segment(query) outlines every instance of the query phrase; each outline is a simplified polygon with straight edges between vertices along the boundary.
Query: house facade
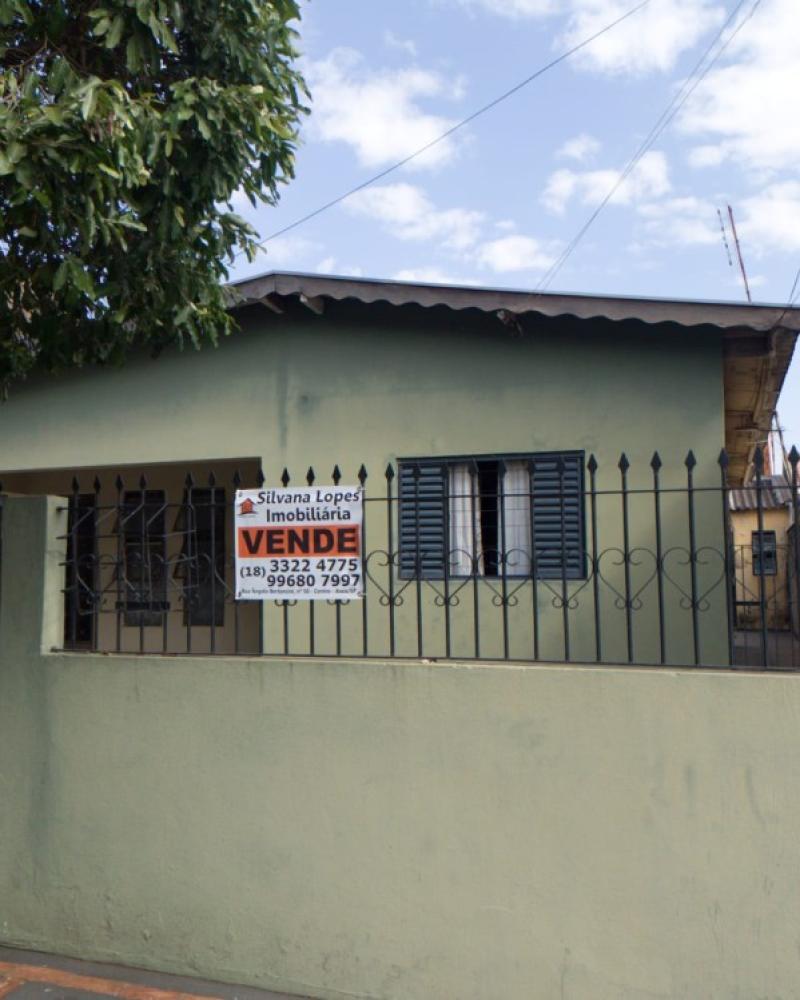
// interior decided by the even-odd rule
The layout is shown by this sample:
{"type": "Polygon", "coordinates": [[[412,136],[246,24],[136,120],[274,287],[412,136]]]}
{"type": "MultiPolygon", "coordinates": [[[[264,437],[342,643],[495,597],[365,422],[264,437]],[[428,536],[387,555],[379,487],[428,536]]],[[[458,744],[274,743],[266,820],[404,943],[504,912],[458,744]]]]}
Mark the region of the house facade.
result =
{"type": "Polygon", "coordinates": [[[741,483],[774,407],[791,355],[800,315],[778,308],[529,293],[274,274],[234,285],[231,299],[242,329],[214,350],[132,358],[124,368],[79,371],[18,386],[3,409],[0,478],[5,492],[61,495],[69,506],[65,646],[121,652],[275,653],[726,664],[730,659],[730,600],[724,584],[726,521],[720,482],[741,483]],[[364,539],[366,592],[364,601],[260,604],[233,600],[232,497],[237,488],[290,485],[314,488],[333,482],[362,484],[366,494],[364,539]]]}
{"type": "MultiPolygon", "coordinates": [[[[0,940],[4,945],[261,987],[299,996],[431,1000],[569,996],[574,999],[794,996],[800,972],[796,941],[800,899],[786,872],[800,866],[798,777],[800,692],[796,672],[773,673],[768,629],[753,630],[751,663],[736,662],[730,496],[756,468],[800,318],[782,309],[554,296],[272,274],[237,287],[242,330],[213,351],[133,358],[123,369],[89,370],[21,385],[3,406],[0,592],[0,940]],[[301,495],[363,487],[363,600],[236,602],[232,563],[233,489],[284,485],[301,495]]],[[[756,521],[768,502],[756,487],[756,521]]]]}

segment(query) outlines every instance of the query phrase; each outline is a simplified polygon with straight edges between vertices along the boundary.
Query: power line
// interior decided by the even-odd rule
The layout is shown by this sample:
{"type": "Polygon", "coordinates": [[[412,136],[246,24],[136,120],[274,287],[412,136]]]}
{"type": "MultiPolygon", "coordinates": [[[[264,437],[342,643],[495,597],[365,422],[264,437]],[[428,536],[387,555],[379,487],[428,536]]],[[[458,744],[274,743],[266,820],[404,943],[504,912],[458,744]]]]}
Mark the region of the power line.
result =
{"type": "Polygon", "coordinates": [[[762,1],[756,0],[749,12],[708,62],[704,65],[725,31],[735,18],[746,0],[740,0],[734,8],[713,39],[676,95],[667,106],[627,164],[607,194],[597,206],[572,240],[535,287],[536,292],[545,291],[600,214],[632,172],[645,154],[665,130],[726,49],[753,15],[762,1]]]}
{"type": "MultiPolygon", "coordinates": [[[[277,231],[255,245],[261,250],[271,241],[293,230],[403,167],[428,151],[503,102],[558,65],[589,45],[624,21],[637,13],[649,4],[652,0],[642,0],[637,5],[579,43],[567,50],[503,93],[453,125],[445,131],[402,159],[277,231]]],[[[235,259],[246,251],[240,250],[233,255],[235,259]]]]}
{"type": "Polygon", "coordinates": [[[797,269],[787,302],[780,315],[773,325],[769,332],[774,332],[779,326],[789,310],[795,306],[800,295],[800,290],[797,285],[800,285],[800,268],[797,269]]]}

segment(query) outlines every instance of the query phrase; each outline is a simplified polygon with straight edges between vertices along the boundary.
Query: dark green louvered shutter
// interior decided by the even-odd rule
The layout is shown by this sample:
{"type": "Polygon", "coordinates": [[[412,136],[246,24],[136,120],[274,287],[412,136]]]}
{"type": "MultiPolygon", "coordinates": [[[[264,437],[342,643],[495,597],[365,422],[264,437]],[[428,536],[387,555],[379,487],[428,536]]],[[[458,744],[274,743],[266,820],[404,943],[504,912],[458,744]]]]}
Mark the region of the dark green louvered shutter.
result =
{"type": "MultiPolygon", "coordinates": [[[[583,454],[578,452],[532,454],[532,524],[536,561],[536,575],[542,579],[562,579],[562,574],[568,579],[581,579],[586,577],[584,506],[583,454]],[[563,477],[558,468],[563,461],[563,477]]],[[[447,490],[448,462],[433,460],[400,463],[398,480],[400,571],[401,578],[443,579],[445,574],[445,556],[448,541],[447,490]],[[419,471],[418,479],[413,475],[416,467],[419,471]]],[[[501,461],[480,456],[477,462],[501,461]]],[[[464,457],[459,463],[471,460],[464,457]]]]}
{"type": "Polygon", "coordinates": [[[400,463],[398,481],[399,509],[399,521],[400,577],[413,578],[418,575],[423,578],[442,579],[445,573],[445,556],[447,545],[446,477],[448,473],[446,463],[433,461],[400,463]],[[415,478],[415,468],[419,468],[419,476],[415,478]]]}
{"type": "Polygon", "coordinates": [[[562,562],[567,580],[586,577],[583,488],[583,453],[550,453],[533,455],[532,492],[533,535],[536,558],[536,575],[543,579],[562,579],[562,562]],[[563,481],[559,468],[559,459],[563,464],[563,481]]]}

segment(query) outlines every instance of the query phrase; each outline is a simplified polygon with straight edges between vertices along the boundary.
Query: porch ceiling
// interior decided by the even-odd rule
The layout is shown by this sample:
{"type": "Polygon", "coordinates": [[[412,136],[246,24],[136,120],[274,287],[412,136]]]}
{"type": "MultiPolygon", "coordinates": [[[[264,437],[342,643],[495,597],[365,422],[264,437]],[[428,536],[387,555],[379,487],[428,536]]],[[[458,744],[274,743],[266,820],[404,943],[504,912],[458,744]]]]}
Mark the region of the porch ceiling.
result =
{"type": "Polygon", "coordinates": [[[790,363],[797,334],[794,330],[778,328],[756,336],[751,329],[726,331],[724,343],[724,383],[726,448],[730,458],[729,477],[734,486],[746,481],[756,446],[766,443],[780,392],[790,363]]]}
{"type": "Polygon", "coordinates": [[[756,446],[766,440],[800,326],[800,309],[780,306],[630,297],[560,294],[498,288],[440,285],[286,272],[272,272],[229,285],[231,309],[259,303],[277,313],[283,312],[282,299],[295,299],[319,316],[324,310],[326,301],[354,300],[365,305],[382,302],[397,306],[414,305],[426,308],[441,306],[456,310],[475,309],[494,314],[505,323],[517,316],[533,313],[552,318],[573,317],[580,320],[605,319],[613,322],[636,321],[646,324],[669,323],[685,327],[713,326],[724,331],[725,445],[730,458],[729,475],[732,485],[740,485],[746,478],[756,446]]]}

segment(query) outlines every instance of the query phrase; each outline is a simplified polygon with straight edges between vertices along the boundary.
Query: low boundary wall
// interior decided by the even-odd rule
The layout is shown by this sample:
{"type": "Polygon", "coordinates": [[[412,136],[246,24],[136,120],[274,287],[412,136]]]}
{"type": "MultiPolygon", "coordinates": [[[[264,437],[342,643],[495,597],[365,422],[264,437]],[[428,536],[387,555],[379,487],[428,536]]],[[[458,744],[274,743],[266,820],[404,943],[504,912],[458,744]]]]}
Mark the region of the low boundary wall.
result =
{"type": "Polygon", "coordinates": [[[49,653],[62,629],[59,504],[51,498],[9,498],[4,511],[0,638],[0,942],[257,985],[315,997],[435,1000],[607,1000],[796,997],[800,975],[800,680],[792,675],[683,670],[346,661],[111,656],[49,653]]]}

